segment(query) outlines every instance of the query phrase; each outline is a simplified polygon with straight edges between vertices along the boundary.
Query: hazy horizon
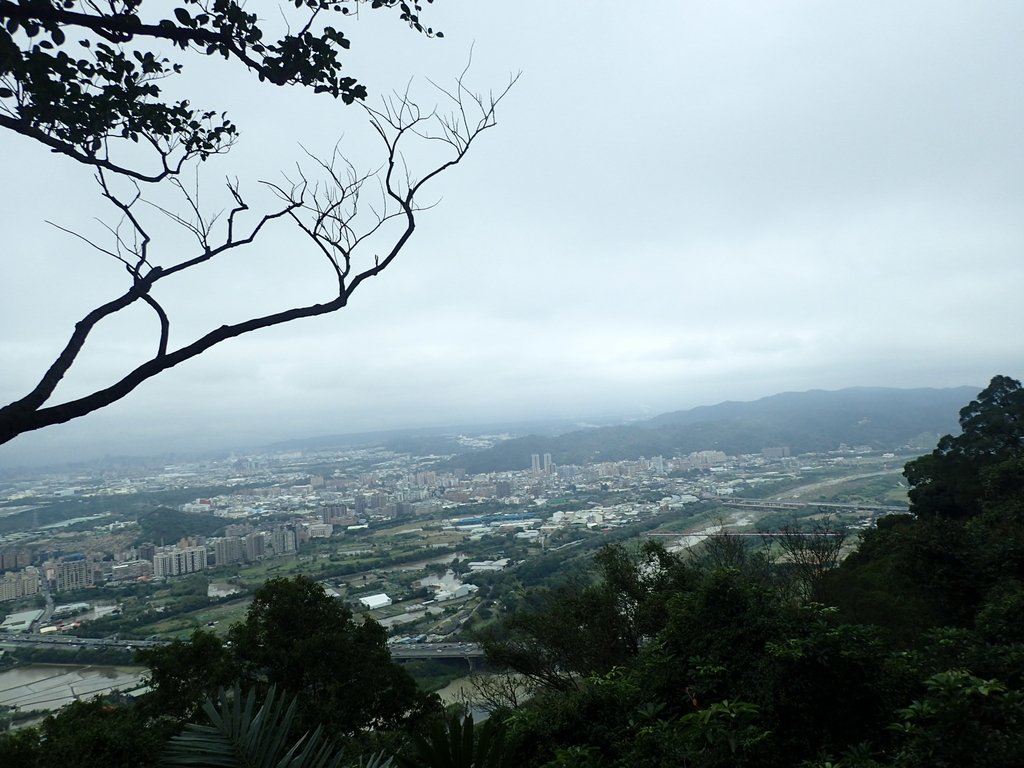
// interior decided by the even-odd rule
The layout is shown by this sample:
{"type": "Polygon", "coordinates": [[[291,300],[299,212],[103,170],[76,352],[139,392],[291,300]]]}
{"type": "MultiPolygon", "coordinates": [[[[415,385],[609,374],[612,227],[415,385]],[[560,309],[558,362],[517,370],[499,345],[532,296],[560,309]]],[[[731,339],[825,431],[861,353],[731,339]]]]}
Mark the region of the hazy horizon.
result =
{"type": "Polygon", "coordinates": [[[652,412],[591,414],[584,416],[570,415],[514,419],[393,426],[375,429],[269,434],[238,439],[220,444],[204,443],[201,439],[182,437],[178,442],[158,444],[143,441],[133,444],[118,436],[105,440],[97,439],[93,430],[85,429],[79,451],[69,447],[64,454],[67,441],[41,445],[36,450],[22,451],[15,460],[0,453],[0,470],[31,470],[119,460],[160,460],[166,458],[209,457],[266,450],[286,450],[286,445],[323,439],[431,433],[444,434],[481,434],[488,431],[513,429],[523,434],[542,431],[565,432],[586,428],[632,423],[674,412],[719,405],[731,402],[754,402],[780,395],[818,391],[840,391],[870,389],[901,389],[906,390],[971,389],[970,397],[983,389],[984,385],[963,385],[941,388],[902,388],[862,385],[831,390],[789,390],[752,398],[727,399],[652,412]]]}

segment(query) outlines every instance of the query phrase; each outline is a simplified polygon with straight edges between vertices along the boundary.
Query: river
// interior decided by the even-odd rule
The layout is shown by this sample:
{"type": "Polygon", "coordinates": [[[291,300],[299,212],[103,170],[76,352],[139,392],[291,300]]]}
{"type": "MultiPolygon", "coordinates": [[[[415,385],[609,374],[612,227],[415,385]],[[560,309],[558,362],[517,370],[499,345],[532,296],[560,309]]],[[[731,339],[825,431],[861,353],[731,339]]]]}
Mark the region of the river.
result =
{"type": "MultiPolygon", "coordinates": [[[[436,692],[444,705],[459,704],[467,708],[477,722],[481,722],[487,719],[490,713],[487,705],[474,683],[475,679],[494,677],[493,673],[480,673],[476,676],[469,676],[458,678],[436,692]]],[[[519,702],[523,702],[530,698],[530,694],[524,681],[520,678],[515,687],[515,697],[519,702]]]]}
{"type": "Polygon", "coordinates": [[[41,664],[30,664],[0,672],[0,705],[17,707],[20,711],[35,710],[55,710],[77,699],[87,700],[98,694],[103,694],[115,689],[130,690],[137,688],[147,671],[145,667],[129,666],[97,666],[41,664]]]}
{"type": "MultiPolygon", "coordinates": [[[[143,666],[119,666],[32,664],[20,666],[0,672],[0,705],[16,707],[22,711],[35,710],[53,711],[77,699],[87,700],[98,694],[103,694],[115,689],[130,690],[137,688],[148,670],[143,666]]],[[[437,692],[445,704],[459,703],[467,706],[478,720],[486,719],[487,714],[472,683],[472,677],[461,677],[437,692]]]]}

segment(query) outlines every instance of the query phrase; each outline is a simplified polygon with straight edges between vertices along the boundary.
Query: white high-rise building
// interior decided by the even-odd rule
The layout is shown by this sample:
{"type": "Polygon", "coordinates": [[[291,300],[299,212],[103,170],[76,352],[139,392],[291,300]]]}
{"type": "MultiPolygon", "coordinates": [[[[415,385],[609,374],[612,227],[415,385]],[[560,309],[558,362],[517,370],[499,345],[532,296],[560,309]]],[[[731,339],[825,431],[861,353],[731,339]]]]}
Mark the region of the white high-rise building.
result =
{"type": "Polygon", "coordinates": [[[205,570],[207,566],[207,554],[206,547],[202,545],[182,548],[174,547],[165,548],[155,553],[153,561],[153,575],[159,577],[171,577],[205,570]]]}

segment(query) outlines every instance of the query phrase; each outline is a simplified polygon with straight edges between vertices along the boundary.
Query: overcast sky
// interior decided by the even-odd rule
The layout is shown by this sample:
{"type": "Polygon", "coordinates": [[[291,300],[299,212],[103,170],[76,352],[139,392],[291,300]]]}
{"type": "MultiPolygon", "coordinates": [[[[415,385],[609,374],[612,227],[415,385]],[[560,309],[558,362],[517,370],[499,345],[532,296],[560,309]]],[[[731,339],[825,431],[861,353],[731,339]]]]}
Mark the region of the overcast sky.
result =
{"type": "MultiPolygon", "coordinates": [[[[425,40],[378,12],[344,28],[353,42],[349,71],[378,95],[409,83],[424,106],[438,100],[425,78],[450,83],[474,51],[468,81],[475,90],[500,89],[511,73],[523,74],[500,108],[497,128],[482,135],[463,164],[439,180],[413,241],[385,274],[363,286],[346,310],[227,343],[143,385],[121,403],[76,422],[23,436],[0,448],[0,465],[137,452],[179,451],[342,432],[541,417],[635,416],[785,391],[856,386],[983,386],[994,374],[1024,375],[1024,45],[1024,5],[1019,2],[649,2],[645,3],[440,0],[422,13],[445,39],[425,40]]],[[[103,239],[94,216],[113,223],[86,171],[14,135],[0,135],[4,259],[0,263],[0,400],[7,402],[30,390],[84,313],[125,288],[124,270],[44,220],[103,239]]],[[[236,175],[258,208],[260,179],[277,180],[309,151],[327,155],[337,141],[360,169],[382,162],[361,111],[312,94],[260,85],[223,63],[189,59],[178,88],[197,105],[228,110],[242,132],[238,146],[201,167],[205,203],[223,209],[222,178],[236,175]]],[[[216,326],[288,305],[330,299],[331,275],[295,230],[279,225],[246,251],[161,293],[172,314],[172,342],[185,343],[216,326]]],[[[153,353],[157,336],[156,320],[141,310],[104,327],[57,395],[70,398],[104,386],[153,353]]],[[[169,262],[195,249],[169,221],[156,217],[150,226],[160,257],[169,262]]]]}

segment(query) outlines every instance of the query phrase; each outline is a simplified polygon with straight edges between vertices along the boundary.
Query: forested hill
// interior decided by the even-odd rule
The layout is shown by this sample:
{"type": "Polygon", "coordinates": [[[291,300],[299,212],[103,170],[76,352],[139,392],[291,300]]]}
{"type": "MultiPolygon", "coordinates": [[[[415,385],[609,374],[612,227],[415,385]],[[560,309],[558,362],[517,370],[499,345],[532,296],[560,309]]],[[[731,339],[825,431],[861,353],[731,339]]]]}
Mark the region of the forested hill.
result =
{"type": "Polygon", "coordinates": [[[933,443],[936,435],[956,432],[959,409],[977,392],[977,386],[944,389],[853,388],[834,391],[787,392],[748,402],[728,402],[665,414],[635,424],[575,431],[552,437],[530,436],[507,441],[486,450],[457,456],[451,463],[472,473],[529,468],[532,454],[550,453],[556,465],[682,454],[702,450],[720,450],[730,454],[754,453],[771,446],[788,446],[793,454],[832,450],[841,444],[886,449],[896,448],[927,434],[922,446],[933,443]]]}

